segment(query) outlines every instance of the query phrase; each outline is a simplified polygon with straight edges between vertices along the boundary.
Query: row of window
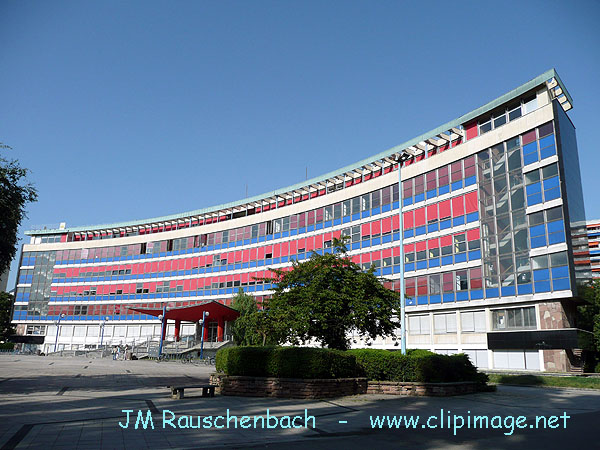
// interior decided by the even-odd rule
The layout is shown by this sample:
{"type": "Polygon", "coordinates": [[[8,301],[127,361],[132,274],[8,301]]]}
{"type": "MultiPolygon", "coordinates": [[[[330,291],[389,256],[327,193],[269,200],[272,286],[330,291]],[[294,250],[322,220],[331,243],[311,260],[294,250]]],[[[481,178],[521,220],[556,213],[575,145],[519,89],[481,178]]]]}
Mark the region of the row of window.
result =
{"type": "Polygon", "coordinates": [[[484,134],[524,115],[537,109],[537,97],[534,95],[521,100],[518,102],[492,114],[489,118],[479,121],[478,125],[479,135],[484,134]]]}
{"type": "Polygon", "coordinates": [[[403,190],[403,206],[407,206],[416,203],[448,193],[476,183],[475,155],[473,155],[437,169],[402,182],[403,190]]]}
{"type": "Polygon", "coordinates": [[[434,232],[477,221],[479,218],[477,197],[478,195],[477,190],[463,195],[459,195],[450,199],[406,212],[403,213],[403,218],[404,238],[408,238],[434,232]]]}
{"type": "Polygon", "coordinates": [[[553,208],[537,212],[529,215],[529,229],[531,248],[537,248],[549,245],[565,242],[565,229],[562,211],[562,206],[553,208]]]}
{"type": "Polygon", "coordinates": [[[525,179],[527,199],[527,205],[530,206],[555,199],[560,198],[560,186],[557,163],[554,163],[542,168],[533,170],[529,172],[525,173],[525,179]]]}
{"type": "MultiPolygon", "coordinates": [[[[501,264],[507,264],[499,268],[502,274],[502,287],[498,289],[497,276],[492,275],[490,269],[484,264],[485,276],[482,283],[482,271],[481,267],[420,276],[406,279],[406,285],[407,305],[422,305],[456,301],[477,300],[485,298],[497,298],[501,296],[510,296],[566,290],[570,289],[570,276],[565,252],[541,256],[530,260],[527,256],[527,265],[520,264],[515,272],[515,266],[511,259],[507,260],[500,259],[501,264]]],[[[499,269],[494,268],[494,273],[499,269]]]]}
{"type": "MultiPolygon", "coordinates": [[[[314,198],[343,189],[344,187],[349,187],[393,171],[392,166],[389,166],[384,169],[365,175],[360,175],[350,180],[332,185],[325,190],[314,191],[310,193],[294,195],[294,198],[284,199],[280,199],[264,206],[253,208],[248,208],[241,211],[234,212],[220,213],[216,216],[212,218],[200,219],[187,219],[177,224],[159,225],[151,225],[143,226],[138,230],[122,230],[114,232],[110,230],[100,232],[68,233],[67,241],[74,241],[108,239],[148,234],[187,228],[209,224],[238,218],[252,215],[308,200],[314,198]]],[[[379,207],[377,197],[373,201],[374,205],[372,209],[379,207]]],[[[382,196],[379,201],[384,206],[386,199],[382,196]]]]}
{"type": "MultiPolygon", "coordinates": [[[[397,209],[398,193],[398,184],[390,186],[336,204],[262,223],[219,232],[166,241],[91,249],[61,250],[56,252],[56,264],[70,264],[141,259],[157,254],[167,256],[238,247],[306,233],[366,218],[397,209]]],[[[34,253],[28,252],[23,255],[23,266],[33,265],[36,261],[31,259],[34,253]]]]}
{"type": "MultiPolygon", "coordinates": [[[[410,335],[427,335],[431,334],[431,323],[433,319],[433,334],[457,334],[457,319],[460,320],[461,328],[461,333],[483,333],[487,331],[485,311],[458,311],[449,313],[438,313],[431,315],[412,315],[408,316],[408,330],[410,335]]],[[[502,330],[536,329],[537,325],[535,311],[535,307],[522,307],[492,310],[492,330],[502,330]]]]}
{"type": "Polygon", "coordinates": [[[452,264],[481,259],[480,242],[480,231],[478,227],[464,232],[463,232],[406,245],[404,246],[405,258],[405,272],[433,268],[452,264]]]}
{"type": "MultiPolygon", "coordinates": [[[[15,305],[13,320],[58,320],[63,313],[66,316],[60,321],[84,320],[97,321],[106,319],[113,321],[119,320],[123,321],[128,320],[156,320],[155,316],[147,315],[132,310],[129,308],[152,309],[159,309],[163,307],[163,303],[138,303],[134,304],[107,304],[87,305],[48,305],[44,311],[40,309],[28,309],[28,305],[15,305]],[[81,315],[81,306],[87,307],[87,315],[81,315]],[[76,314],[76,307],[79,306],[79,314],[76,314]]],[[[184,307],[202,303],[202,301],[195,301],[178,301],[174,303],[174,307],[184,307]]],[[[259,295],[254,298],[260,303],[266,297],[259,295]]],[[[231,305],[231,299],[220,300],[225,305],[231,305]]]]}

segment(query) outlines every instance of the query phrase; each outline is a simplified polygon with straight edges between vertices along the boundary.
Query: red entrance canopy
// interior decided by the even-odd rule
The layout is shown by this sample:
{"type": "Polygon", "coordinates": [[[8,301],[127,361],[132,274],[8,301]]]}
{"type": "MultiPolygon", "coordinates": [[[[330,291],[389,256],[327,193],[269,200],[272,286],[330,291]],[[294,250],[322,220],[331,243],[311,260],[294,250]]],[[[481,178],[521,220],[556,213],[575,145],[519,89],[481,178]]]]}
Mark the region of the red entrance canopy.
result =
{"type": "MultiPolygon", "coordinates": [[[[238,318],[241,313],[216,301],[210,301],[205,303],[190,306],[178,307],[171,307],[167,306],[166,319],[171,320],[189,322],[197,322],[202,320],[204,311],[209,313],[208,321],[216,321],[220,319],[227,321],[232,321],[238,318]]],[[[127,308],[132,310],[157,317],[163,314],[163,309],[129,308],[127,308]]]]}

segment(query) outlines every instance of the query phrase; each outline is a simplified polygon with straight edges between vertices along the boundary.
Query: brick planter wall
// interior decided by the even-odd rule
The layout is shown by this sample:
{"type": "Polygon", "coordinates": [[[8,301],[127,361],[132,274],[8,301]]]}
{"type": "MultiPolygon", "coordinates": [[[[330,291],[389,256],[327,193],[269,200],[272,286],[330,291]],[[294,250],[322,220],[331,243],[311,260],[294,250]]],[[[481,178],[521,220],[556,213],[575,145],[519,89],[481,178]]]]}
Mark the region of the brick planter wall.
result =
{"type": "Polygon", "coordinates": [[[365,393],[367,389],[367,378],[318,379],[304,379],[234,376],[212,374],[210,380],[211,384],[218,384],[220,388],[216,390],[222,395],[231,396],[260,397],[293,398],[304,399],[327,398],[338,397],[365,393]]]}
{"type": "Polygon", "coordinates": [[[230,376],[214,373],[210,377],[210,383],[218,386],[215,392],[229,396],[264,397],[309,399],[320,398],[328,398],[362,394],[382,394],[412,396],[448,396],[468,394],[478,392],[477,384],[473,382],[435,383],[405,382],[371,381],[367,382],[366,378],[322,379],[305,380],[301,379],[236,376],[230,376]]]}
{"type": "Polygon", "coordinates": [[[367,394],[384,394],[408,396],[448,396],[459,395],[478,392],[477,384],[473,382],[430,383],[412,382],[368,381],[367,394]]]}

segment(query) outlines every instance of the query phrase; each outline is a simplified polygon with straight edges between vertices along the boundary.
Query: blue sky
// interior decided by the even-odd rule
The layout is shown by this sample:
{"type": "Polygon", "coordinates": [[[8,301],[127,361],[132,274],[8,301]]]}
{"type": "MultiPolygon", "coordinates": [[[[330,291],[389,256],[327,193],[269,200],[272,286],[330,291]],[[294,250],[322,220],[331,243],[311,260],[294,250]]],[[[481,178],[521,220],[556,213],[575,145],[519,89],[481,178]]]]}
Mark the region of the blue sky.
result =
{"type": "Polygon", "coordinates": [[[183,212],[244,198],[247,183],[249,196],[286,186],[325,173],[396,145],[474,109],[555,66],[575,102],[569,115],[576,125],[588,219],[599,218],[600,158],[595,140],[600,96],[600,34],[596,23],[600,13],[599,1],[414,2],[388,1],[206,1],[50,2],[3,0],[0,5],[0,141],[13,147],[7,156],[19,159],[39,191],[39,201],[29,207],[22,231],[36,225],[66,222],[68,226],[117,222],[183,212]]]}

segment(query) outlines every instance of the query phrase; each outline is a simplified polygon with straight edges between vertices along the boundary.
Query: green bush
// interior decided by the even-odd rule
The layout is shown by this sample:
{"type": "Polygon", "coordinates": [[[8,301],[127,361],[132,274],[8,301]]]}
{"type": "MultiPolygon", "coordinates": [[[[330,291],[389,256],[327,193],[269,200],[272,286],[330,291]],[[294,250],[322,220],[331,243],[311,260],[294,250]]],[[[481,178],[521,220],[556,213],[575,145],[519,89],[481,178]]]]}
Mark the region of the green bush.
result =
{"type": "Polygon", "coordinates": [[[442,382],[475,381],[484,385],[487,381],[487,375],[478,372],[465,354],[452,355],[440,355],[424,350],[413,350],[404,355],[397,351],[370,349],[356,349],[347,352],[356,357],[357,362],[369,380],[384,381],[427,382],[442,382]]]}
{"type": "Polygon", "coordinates": [[[343,378],[359,376],[361,373],[354,356],[342,351],[329,349],[300,347],[231,347],[217,351],[216,359],[216,369],[228,375],[259,376],[269,377],[314,379],[321,378],[343,378]]]}
{"type": "Polygon", "coordinates": [[[15,345],[15,344],[10,342],[6,342],[4,343],[0,343],[0,350],[13,350],[15,345]]]}

